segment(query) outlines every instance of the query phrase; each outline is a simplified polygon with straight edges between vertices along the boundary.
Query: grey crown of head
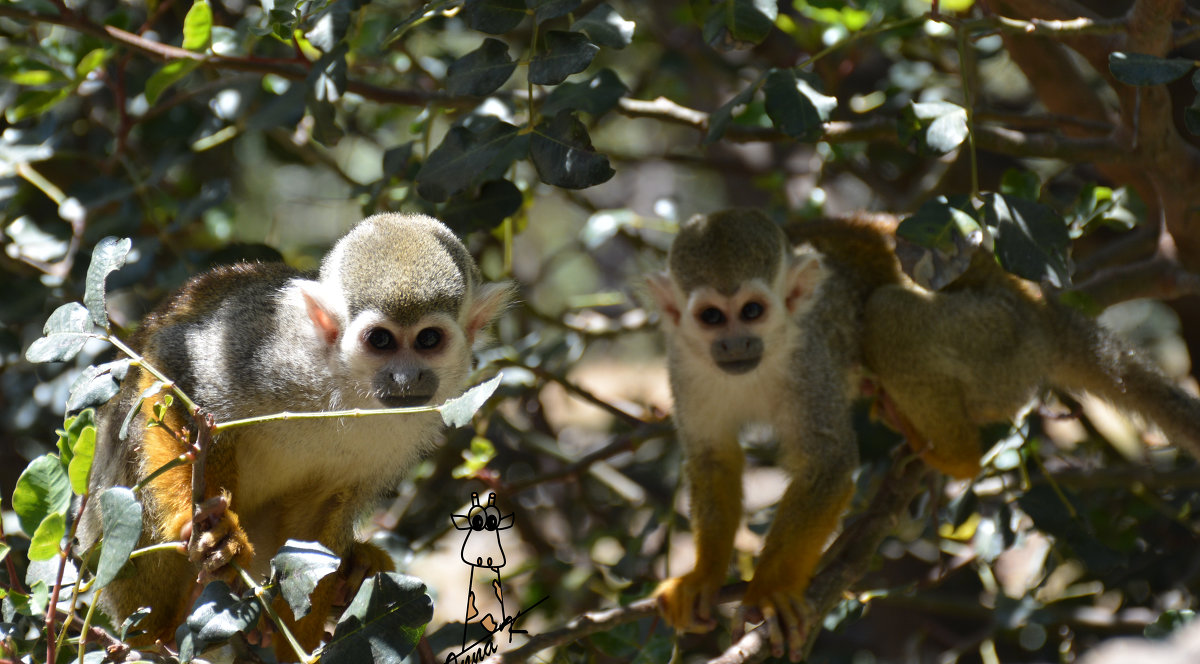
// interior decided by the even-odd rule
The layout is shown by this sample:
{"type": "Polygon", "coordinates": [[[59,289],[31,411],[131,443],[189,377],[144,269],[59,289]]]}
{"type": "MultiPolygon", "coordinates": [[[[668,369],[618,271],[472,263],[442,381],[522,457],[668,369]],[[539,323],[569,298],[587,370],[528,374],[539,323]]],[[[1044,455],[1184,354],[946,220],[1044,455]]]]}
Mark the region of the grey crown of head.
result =
{"type": "Polygon", "coordinates": [[[707,215],[697,215],[684,223],[670,250],[669,261],[670,270],[684,292],[690,292],[701,286],[709,286],[726,295],[732,294],[749,279],[761,278],[770,283],[776,276],[781,263],[780,259],[787,241],[782,229],[763,214],[752,210],[730,210],[707,215]]]}
{"type": "Polygon", "coordinates": [[[322,267],[323,280],[335,267],[340,275],[351,317],[372,308],[403,325],[412,323],[423,314],[433,311],[457,314],[480,280],[478,268],[462,242],[438,220],[424,215],[381,214],[364,219],[341,239],[322,267]]]}

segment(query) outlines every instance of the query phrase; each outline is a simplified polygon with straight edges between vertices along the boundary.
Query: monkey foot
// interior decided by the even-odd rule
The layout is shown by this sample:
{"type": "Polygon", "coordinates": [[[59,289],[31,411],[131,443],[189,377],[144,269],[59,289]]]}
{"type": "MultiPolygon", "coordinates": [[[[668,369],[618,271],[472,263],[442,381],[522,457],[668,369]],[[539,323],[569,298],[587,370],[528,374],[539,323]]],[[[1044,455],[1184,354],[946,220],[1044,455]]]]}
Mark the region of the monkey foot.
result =
{"type": "Polygon", "coordinates": [[[752,586],[747,592],[744,601],[734,618],[732,636],[735,642],[741,639],[745,632],[745,623],[765,623],[773,657],[783,657],[786,649],[788,658],[794,663],[802,660],[804,647],[813,618],[813,612],[805,600],[803,591],[778,590],[774,592],[756,593],[752,586]]]}
{"type": "Polygon", "coordinates": [[[686,575],[669,579],[661,583],[655,591],[655,595],[660,612],[666,622],[675,630],[688,632],[702,632],[712,630],[716,625],[713,609],[719,588],[719,583],[714,583],[705,575],[700,575],[694,571],[686,575]]]}
{"type": "Polygon", "coordinates": [[[188,541],[187,548],[188,558],[191,562],[201,564],[200,580],[216,578],[228,579],[234,577],[235,571],[226,567],[234,560],[245,568],[253,553],[253,548],[239,523],[237,515],[229,509],[229,495],[224,492],[198,505],[192,522],[184,527],[183,535],[188,541]]]}

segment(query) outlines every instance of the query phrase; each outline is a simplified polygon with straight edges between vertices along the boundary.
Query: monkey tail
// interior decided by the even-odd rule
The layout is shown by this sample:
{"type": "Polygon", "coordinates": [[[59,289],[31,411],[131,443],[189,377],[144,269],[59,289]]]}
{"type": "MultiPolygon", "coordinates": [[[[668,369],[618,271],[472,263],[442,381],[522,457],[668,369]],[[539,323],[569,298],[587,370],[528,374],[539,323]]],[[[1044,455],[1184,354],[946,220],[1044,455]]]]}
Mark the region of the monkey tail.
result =
{"type": "Polygon", "coordinates": [[[1050,304],[1056,323],[1062,361],[1051,376],[1051,383],[1072,390],[1084,390],[1107,400],[1123,410],[1140,413],[1159,426],[1171,443],[1185,450],[1195,458],[1200,459],[1200,400],[1167,379],[1156,366],[1113,335],[1080,313],[1058,304],[1050,304]]]}

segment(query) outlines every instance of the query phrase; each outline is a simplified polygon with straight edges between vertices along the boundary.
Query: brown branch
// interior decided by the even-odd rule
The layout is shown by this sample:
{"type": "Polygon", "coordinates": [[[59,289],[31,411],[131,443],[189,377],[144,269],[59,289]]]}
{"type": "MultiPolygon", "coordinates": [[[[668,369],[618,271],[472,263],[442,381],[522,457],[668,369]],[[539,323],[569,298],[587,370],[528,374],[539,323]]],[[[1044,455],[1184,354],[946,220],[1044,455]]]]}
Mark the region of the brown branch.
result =
{"type": "Polygon", "coordinates": [[[616,437],[613,441],[557,469],[499,487],[503,495],[514,495],[534,486],[547,482],[579,475],[585,472],[595,463],[606,460],[620,453],[636,450],[641,443],[667,435],[673,427],[667,421],[643,425],[637,432],[616,437]]]}
{"type": "Polygon", "coordinates": [[[1017,156],[1051,158],[1059,159],[1070,162],[1107,162],[1127,158],[1129,153],[1113,140],[1108,138],[1074,138],[1044,134],[1022,132],[1002,127],[984,125],[976,127],[975,138],[979,147],[990,151],[1017,156]]]}
{"type": "Polygon", "coordinates": [[[1200,294],[1200,276],[1187,270],[1175,260],[1159,255],[1147,260],[1103,271],[1087,281],[1069,290],[1082,294],[1102,309],[1117,303],[1139,298],[1172,299],[1189,295],[1200,294]]]}

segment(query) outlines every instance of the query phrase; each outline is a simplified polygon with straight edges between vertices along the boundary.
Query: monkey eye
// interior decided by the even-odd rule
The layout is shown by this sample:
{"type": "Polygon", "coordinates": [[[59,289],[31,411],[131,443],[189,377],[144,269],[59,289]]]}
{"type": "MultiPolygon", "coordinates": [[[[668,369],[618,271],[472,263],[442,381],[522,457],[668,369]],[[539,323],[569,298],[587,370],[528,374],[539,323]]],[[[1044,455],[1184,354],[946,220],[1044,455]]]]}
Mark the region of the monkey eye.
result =
{"type": "Polygon", "coordinates": [[[764,306],[760,302],[752,301],[745,304],[740,311],[740,316],[742,320],[747,321],[758,319],[764,314],[765,310],[764,306]]]}
{"type": "Polygon", "coordinates": [[[432,349],[439,345],[442,339],[442,333],[438,330],[434,328],[425,328],[418,333],[415,340],[415,344],[418,349],[425,350],[432,349]]]}
{"type": "Polygon", "coordinates": [[[703,323],[707,325],[719,325],[725,322],[726,319],[724,314],[718,309],[714,307],[707,307],[698,314],[698,319],[703,323]]]}
{"type": "Polygon", "coordinates": [[[379,350],[390,350],[396,347],[395,339],[391,332],[386,329],[377,327],[368,331],[365,337],[366,342],[371,346],[379,350]]]}

